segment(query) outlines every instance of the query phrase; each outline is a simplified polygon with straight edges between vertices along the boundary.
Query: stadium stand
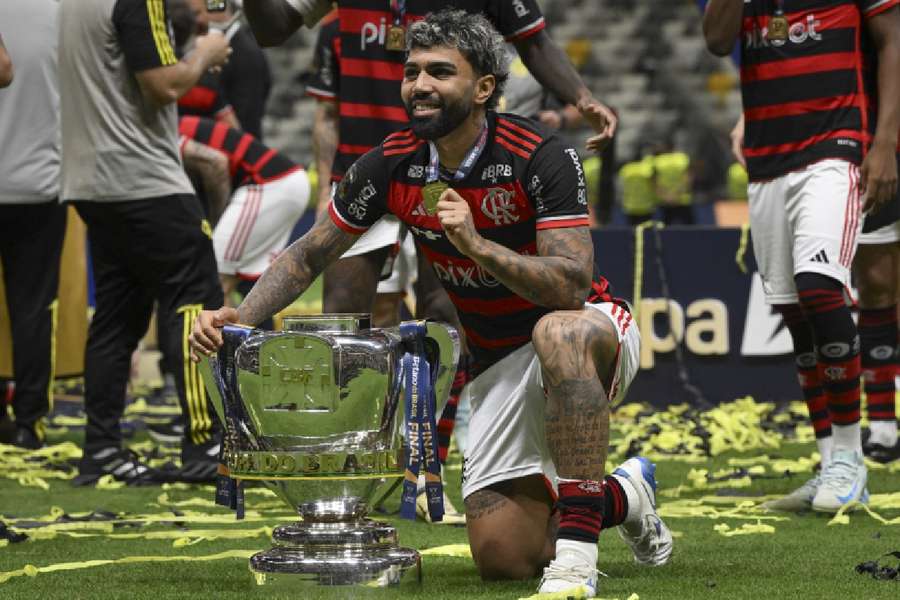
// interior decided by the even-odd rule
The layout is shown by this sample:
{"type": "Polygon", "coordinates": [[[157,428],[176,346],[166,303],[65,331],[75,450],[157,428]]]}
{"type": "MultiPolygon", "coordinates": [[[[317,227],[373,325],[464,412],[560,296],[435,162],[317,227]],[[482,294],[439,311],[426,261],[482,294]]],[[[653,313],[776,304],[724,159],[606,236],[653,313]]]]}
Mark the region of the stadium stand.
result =
{"type": "MultiPolygon", "coordinates": [[[[541,4],[552,36],[562,46],[577,54],[586,45],[591,51],[573,58],[596,96],[617,110],[621,119],[617,142],[617,160],[624,162],[633,158],[643,141],[650,139],[668,139],[706,163],[712,172],[721,174],[718,183],[724,196],[725,174],[730,164],[727,133],[740,113],[740,96],[734,87],[738,77],[731,60],[716,58],[706,52],[699,27],[698,9],[696,0],[623,2],[619,0],[542,0],[541,4]]],[[[303,29],[282,46],[266,49],[272,64],[274,85],[264,128],[267,139],[297,161],[308,165],[311,155],[311,130],[315,101],[303,95],[301,76],[310,63],[316,30],[303,29]]],[[[578,143],[588,132],[575,131],[568,134],[578,143]]]]}

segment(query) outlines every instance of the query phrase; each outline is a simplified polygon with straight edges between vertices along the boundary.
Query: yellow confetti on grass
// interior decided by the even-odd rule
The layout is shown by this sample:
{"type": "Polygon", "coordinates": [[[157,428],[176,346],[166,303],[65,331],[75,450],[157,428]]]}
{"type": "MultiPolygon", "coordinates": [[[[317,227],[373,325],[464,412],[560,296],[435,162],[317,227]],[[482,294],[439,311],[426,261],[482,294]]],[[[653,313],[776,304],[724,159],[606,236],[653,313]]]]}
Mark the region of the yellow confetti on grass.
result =
{"type": "Polygon", "coordinates": [[[468,558],[472,558],[471,550],[468,544],[451,544],[421,550],[420,554],[424,556],[442,556],[468,558]]]}
{"type": "Polygon", "coordinates": [[[738,529],[732,529],[728,524],[722,523],[717,524],[713,527],[715,531],[726,537],[730,537],[743,535],[766,534],[774,534],[776,530],[774,526],[761,523],[759,520],[756,524],[746,523],[742,524],[738,529]]]}
{"type": "Polygon", "coordinates": [[[692,518],[706,518],[720,520],[725,518],[732,519],[779,521],[788,520],[788,517],[770,514],[759,506],[758,502],[747,500],[740,502],[732,508],[726,509],[713,505],[701,499],[683,499],[664,503],[658,507],[658,514],[665,519],[692,518]]]}
{"type": "MultiPolygon", "coordinates": [[[[836,525],[848,525],[850,521],[850,517],[849,513],[858,510],[864,511],[872,518],[884,525],[892,526],[895,525],[900,525],[900,517],[892,519],[887,519],[883,517],[867,505],[855,501],[842,506],[835,515],[828,523],[829,526],[836,525]]],[[[889,495],[894,497],[894,494],[889,495]]]]}
{"type": "Polygon", "coordinates": [[[203,556],[192,556],[188,555],[174,556],[129,556],[117,559],[83,561],[53,564],[42,567],[28,564],[21,569],[5,572],[0,572],[0,584],[14,578],[24,576],[34,577],[42,573],[77,570],[109,565],[141,563],[190,562],[198,562],[238,558],[246,559],[255,554],[256,550],[231,550],[216,554],[203,556]]]}

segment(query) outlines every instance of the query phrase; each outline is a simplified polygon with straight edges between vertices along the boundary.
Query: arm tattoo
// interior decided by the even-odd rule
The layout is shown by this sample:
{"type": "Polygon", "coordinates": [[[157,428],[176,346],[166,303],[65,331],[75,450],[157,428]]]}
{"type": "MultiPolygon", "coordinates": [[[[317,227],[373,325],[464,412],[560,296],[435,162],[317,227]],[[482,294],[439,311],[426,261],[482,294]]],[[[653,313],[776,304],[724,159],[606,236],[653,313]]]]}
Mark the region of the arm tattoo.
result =
{"type": "Polygon", "coordinates": [[[287,306],[303,293],[328,264],[334,261],[355,243],[359,236],[344,232],[333,223],[330,216],[326,212],[320,215],[316,223],[309,232],[286,249],[267,269],[238,308],[240,322],[249,325],[255,325],[287,306]]]}
{"type": "Polygon", "coordinates": [[[333,169],[333,165],[339,141],[337,102],[319,101],[313,126],[313,151],[318,174],[319,192],[317,211],[324,210],[330,195],[330,185],[333,169]]]}
{"type": "Polygon", "coordinates": [[[231,191],[231,183],[228,158],[225,154],[204,144],[188,139],[184,146],[182,154],[185,169],[200,176],[210,207],[209,215],[212,225],[216,225],[230,199],[231,191]]]}
{"type": "Polygon", "coordinates": [[[518,295],[538,305],[556,309],[576,309],[581,308],[587,296],[592,276],[593,256],[593,244],[587,227],[574,227],[537,231],[538,256],[523,256],[508,248],[487,240],[470,257],[503,284],[518,295]]]}

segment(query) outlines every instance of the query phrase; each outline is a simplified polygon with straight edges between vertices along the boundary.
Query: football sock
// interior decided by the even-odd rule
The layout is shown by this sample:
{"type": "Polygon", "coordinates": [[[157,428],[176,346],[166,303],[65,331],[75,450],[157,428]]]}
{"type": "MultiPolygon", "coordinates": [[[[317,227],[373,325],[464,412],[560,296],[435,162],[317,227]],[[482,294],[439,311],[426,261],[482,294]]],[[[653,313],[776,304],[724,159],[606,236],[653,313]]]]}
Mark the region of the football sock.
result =
{"type": "Polygon", "coordinates": [[[832,425],[828,402],[822,382],[823,375],[821,367],[818,363],[812,330],[799,304],[787,304],[774,306],[781,314],[792,337],[798,378],[814,432],[823,467],[830,461],[832,442],[832,425]]]}
{"type": "Polygon", "coordinates": [[[630,482],[623,483],[617,475],[609,475],[604,478],[603,486],[604,490],[604,508],[602,529],[607,529],[622,524],[636,521],[639,517],[640,502],[636,491],[630,482]]]}
{"type": "Polygon", "coordinates": [[[898,357],[897,352],[898,336],[897,305],[885,308],[860,310],[858,326],[861,346],[861,362],[867,409],[871,433],[869,442],[892,447],[897,441],[897,427],[895,403],[895,378],[898,366],[898,357]]]}
{"type": "Polygon", "coordinates": [[[860,379],[861,365],[859,350],[859,338],[849,310],[845,303],[841,284],[832,278],[815,273],[800,273],[795,277],[801,306],[813,330],[817,351],[817,358],[823,373],[823,383],[831,416],[834,441],[834,449],[848,449],[861,453],[860,424],[860,379]]]}
{"type": "Polygon", "coordinates": [[[560,522],[557,535],[557,542],[564,539],[596,546],[601,528],[604,510],[604,485],[599,481],[564,479],[560,478],[558,483],[559,497],[557,504],[560,512],[560,522]]]}

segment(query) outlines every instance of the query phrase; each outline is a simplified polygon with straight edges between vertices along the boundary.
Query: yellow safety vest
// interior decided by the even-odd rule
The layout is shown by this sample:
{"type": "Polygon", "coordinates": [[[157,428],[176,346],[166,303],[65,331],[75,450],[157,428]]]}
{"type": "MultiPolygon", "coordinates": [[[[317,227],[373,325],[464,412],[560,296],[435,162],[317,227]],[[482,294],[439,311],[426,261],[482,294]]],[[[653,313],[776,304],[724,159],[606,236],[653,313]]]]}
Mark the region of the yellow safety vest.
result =
{"type": "Polygon", "coordinates": [[[602,165],[602,159],[598,156],[594,155],[584,159],[583,164],[587,188],[588,200],[589,205],[596,205],[599,201],[599,188],[602,165]]]}
{"type": "Polygon", "coordinates": [[[691,201],[691,192],[689,188],[689,174],[690,160],[687,154],[680,152],[662,153],[653,157],[656,171],[656,183],[658,188],[665,191],[668,195],[675,194],[678,199],[678,203],[682,205],[689,205],[691,201]]]}
{"type": "Polygon", "coordinates": [[[651,214],[655,210],[657,202],[654,184],[654,168],[652,158],[647,158],[642,160],[626,163],[619,169],[619,178],[622,191],[622,202],[623,210],[626,214],[638,216],[651,214]]]}
{"type": "Polygon", "coordinates": [[[727,186],[729,195],[729,199],[738,200],[746,200],[748,197],[748,175],[746,169],[740,163],[736,162],[729,167],[727,174],[727,186]]]}

